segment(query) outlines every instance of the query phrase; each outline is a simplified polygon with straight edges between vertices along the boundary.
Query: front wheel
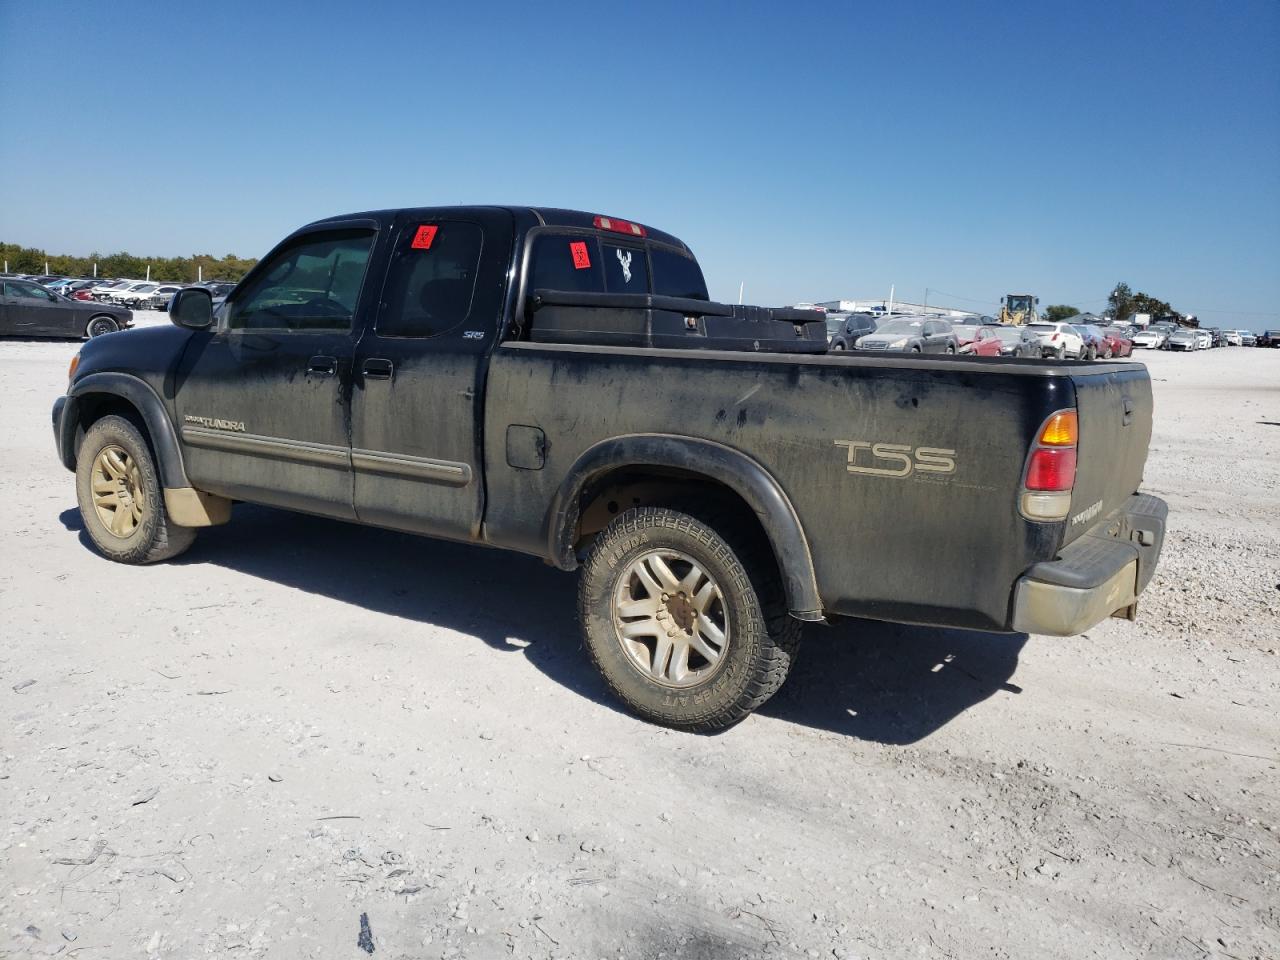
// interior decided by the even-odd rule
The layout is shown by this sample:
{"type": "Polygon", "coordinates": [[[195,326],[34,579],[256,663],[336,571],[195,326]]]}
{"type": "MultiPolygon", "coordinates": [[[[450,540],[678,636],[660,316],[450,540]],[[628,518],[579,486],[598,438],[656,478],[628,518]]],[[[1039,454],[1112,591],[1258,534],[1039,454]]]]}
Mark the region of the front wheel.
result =
{"type": "Polygon", "coordinates": [[[89,339],[111,333],[117,332],[120,328],[117,322],[114,318],[107,316],[99,316],[91,319],[86,328],[86,335],[89,339]]]}
{"type": "Polygon", "coordinates": [[[947,355],[952,355],[956,354],[956,349],[954,345],[948,344],[945,351],[947,355]]]}
{"type": "Polygon", "coordinates": [[[782,584],[767,548],[748,539],[729,538],[719,531],[734,529],[731,521],[710,522],[674,509],[643,507],[623,512],[597,537],[584,564],[579,585],[579,610],[586,648],[611,690],[629,709],[649,721],[692,732],[713,732],[735,725],[771,697],[786,679],[799,644],[801,624],[788,615],[782,584]]]}
{"type": "Polygon", "coordinates": [[[836,341],[831,348],[832,351],[845,351],[846,347],[842,341],[836,341]]]}
{"type": "Polygon", "coordinates": [[[195,539],[196,530],[175,525],[168,516],[156,467],[145,439],[133,422],[112,414],[97,421],[88,429],[79,451],[76,472],[77,499],[85,529],[97,550],[107,558],[121,563],[144,564],[172,558],[186,550],[195,539]]]}
{"type": "Polygon", "coordinates": [[[1087,353],[1087,358],[1090,362],[1097,358],[1097,347],[1091,344],[1088,348],[1087,353]]]}

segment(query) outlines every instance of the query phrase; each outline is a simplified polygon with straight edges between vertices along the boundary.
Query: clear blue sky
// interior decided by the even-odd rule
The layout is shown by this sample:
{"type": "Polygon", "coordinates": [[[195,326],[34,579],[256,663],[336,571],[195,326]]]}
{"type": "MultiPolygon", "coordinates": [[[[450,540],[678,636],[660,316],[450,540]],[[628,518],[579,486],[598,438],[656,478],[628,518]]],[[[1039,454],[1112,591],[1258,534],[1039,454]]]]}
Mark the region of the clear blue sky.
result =
{"type": "Polygon", "coordinates": [[[1118,279],[1222,326],[1280,323],[1280,2],[1227,2],[1021,4],[887,3],[432,3],[65,3],[43,6],[0,0],[0,239],[59,251],[259,255],[294,226],[331,213],[388,206],[465,202],[510,202],[571,206],[648,222],[678,234],[700,255],[714,296],[763,303],[887,295],[892,282],[900,298],[990,307],[1010,290],[1097,310],[1118,279]]]}

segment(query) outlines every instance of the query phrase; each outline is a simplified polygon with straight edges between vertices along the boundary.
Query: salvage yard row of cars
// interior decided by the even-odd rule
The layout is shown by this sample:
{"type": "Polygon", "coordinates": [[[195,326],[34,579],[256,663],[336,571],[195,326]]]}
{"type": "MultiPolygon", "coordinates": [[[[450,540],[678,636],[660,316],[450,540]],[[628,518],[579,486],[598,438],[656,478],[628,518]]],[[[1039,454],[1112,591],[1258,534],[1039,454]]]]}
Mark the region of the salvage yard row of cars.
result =
{"type": "Polygon", "coordinates": [[[1116,325],[1103,328],[1093,324],[1062,322],[1036,322],[1022,326],[1000,324],[990,317],[975,315],[948,318],[926,315],[841,314],[828,316],[829,349],[836,352],[847,350],[953,354],[998,357],[1076,359],[1110,359],[1130,356],[1133,346],[1133,328],[1127,325],[1116,325]]]}
{"type": "Polygon", "coordinates": [[[1258,335],[1248,331],[1182,327],[1171,321],[1161,321],[1144,328],[1125,323],[1102,326],[1073,317],[1065,321],[1035,321],[1024,326],[1005,325],[988,316],[941,317],[936,315],[858,314],[827,314],[829,350],[836,352],[847,350],[1091,360],[1129,357],[1135,348],[1192,350],[1223,346],[1280,346],[1280,330],[1258,335]]]}
{"type": "MultiPolygon", "coordinates": [[[[133,325],[132,311],[136,309],[165,309],[175,293],[189,285],[185,284],[118,279],[114,280],[6,274],[0,274],[0,335],[31,337],[56,337],[89,338],[127,329],[133,325]]],[[[215,299],[224,298],[234,285],[225,281],[201,284],[215,299]]]]}

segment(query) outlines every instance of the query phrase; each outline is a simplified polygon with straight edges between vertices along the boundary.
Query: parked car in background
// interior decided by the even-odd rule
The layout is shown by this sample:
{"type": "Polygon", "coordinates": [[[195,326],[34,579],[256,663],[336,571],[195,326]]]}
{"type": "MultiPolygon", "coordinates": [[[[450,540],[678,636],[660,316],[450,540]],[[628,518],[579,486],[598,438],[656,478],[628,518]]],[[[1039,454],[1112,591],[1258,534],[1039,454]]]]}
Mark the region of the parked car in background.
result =
{"type": "Polygon", "coordinates": [[[1174,332],[1168,339],[1167,348],[1173,351],[1191,351],[1200,349],[1200,336],[1198,331],[1187,328],[1183,328],[1174,332]]]}
{"type": "Polygon", "coordinates": [[[1072,324],[1083,340],[1085,347],[1083,356],[1089,360],[1093,360],[1104,354],[1107,346],[1105,337],[1099,327],[1088,324],[1072,324]]]}
{"type": "Polygon", "coordinates": [[[1101,329],[1108,343],[1108,352],[1104,354],[1106,358],[1131,356],[1133,344],[1127,333],[1121,328],[1112,326],[1101,329]]]}
{"type": "Polygon", "coordinates": [[[159,283],[149,282],[143,282],[128,287],[119,292],[110,295],[111,299],[119,303],[135,308],[144,300],[149,298],[159,287],[159,283]]]}
{"type": "Polygon", "coordinates": [[[1225,346],[1242,346],[1241,332],[1237,330],[1224,330],[1222,333],[1223,341],[1225,346]]]}
{"type": "Polygon", "coordinates": [[[136,281],[124,279],[112,279],[108,280],[102,280],[90,288],[90,293],[94,300],[105,300],[112,291],[121,291],[136,281]]]}
{"type": "Polygon", "coordinates": [[[1241,346],[1248,347],[1253,347],[1258,345],[1258,335],[1249,330],[1239,330],[1241,342],[1241,346]]]}
{"type": "MultiPolygon", "coordinates": [[[[997,325],[985,325],[976,327],[967,343],[960,343],[959,352],[967,355],[997,357],[1002,355],[1002,342],[997,334],[997,325]]],[[[953,327],[958,338],[962,330],[967,333],[969,329],[969,324],[962,327],[953,327]]]]}
{"type": "Polygon", "coordinates": [[[1085,343],[1080,333],[1070,324],[1060,322],[1038,321],[1027,325],[1027,329],[1031,330],[1039,337],[1042,356],[1063,359],[1067,357],[1081,359],[1086,353],[1085,343]]]}
{"type": "Polygon", "coordinates": [[[1211,349],[1215,344],[1211,330],[1195,330],[1197,341],[1197,347],[1200,349],[1211,349]]]}
{"type": "Polygon", "coordinates": [[[848,314],[843,316],[837,332],[832,337],[829,343],[829,350],[836,351],[852,350],[858,338],[877,330],[879,324],[886,322],[881,316],[870,312],[848,314]]]}
{"type": "Polygon", "coordinates": [[[132,312],[121,307],[64,298],[33,282],[9,279],[0,284],[0,335],[27,337],[94,337],[132,327],[132,312]]]}
{"type": "Polygon", "coordinates": [[[992,327],[1000,343],[1002,356],[1028,358],[1040,358],[1042,354],[1039,336],[1027,326],[997,325],[992,327]]]}
{"type": "Polygon", "coordinates": [[[74,281],[68,286],[68,291],[67,295],[74,299],[83,300],[92,300],[91,290],[96,285],[100,282],[95,279],[83,279],[74,281]]]}
{"type": "Polygon", "coordinates": [[[955,354],[958,350],[956,336],[950,323],[944,320],[920,316],[901,316],[886,321],[872,333],[864,335],[855,341],[854,348],[860,351],[893,351],[911,353],[936,353],[955,354]]]}
{"type": "Polygon", "coordinates": [[[1148,327],[1135,334],[1132,339],[1133,348],[1156,349],[1167,349],[1169,336],[1169,332],[1163,328],[1154,328],[1148,327]]]}
{"type": "Polygon", "coordinates": [[[169,302],[175,293],[184,288],[186,284],[170,283],[162,284],[146,299],[139,304],[141,308],[155,310],[166,310],[169,302]]]}

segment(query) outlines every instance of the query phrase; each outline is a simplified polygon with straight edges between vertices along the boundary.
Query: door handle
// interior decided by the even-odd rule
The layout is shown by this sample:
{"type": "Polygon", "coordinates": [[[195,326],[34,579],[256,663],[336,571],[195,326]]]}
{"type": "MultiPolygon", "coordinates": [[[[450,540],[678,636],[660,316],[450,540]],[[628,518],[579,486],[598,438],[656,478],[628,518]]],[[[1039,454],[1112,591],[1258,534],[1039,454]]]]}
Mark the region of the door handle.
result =
{"type": "Polygon", "coordinates": [[[393,379],[394,367],[392,361],[382,358],[369,358],[364,361],[362,369],[363,376],[367,379],[389,380],[393,379]]]}
{"type": "Polygon", "coordinates": [[[311,357],[308,363],[307,372],[311,374],[324,375],[332,375],[336,373],[338,364],[337,357],[319,355],[311,357]]]}

